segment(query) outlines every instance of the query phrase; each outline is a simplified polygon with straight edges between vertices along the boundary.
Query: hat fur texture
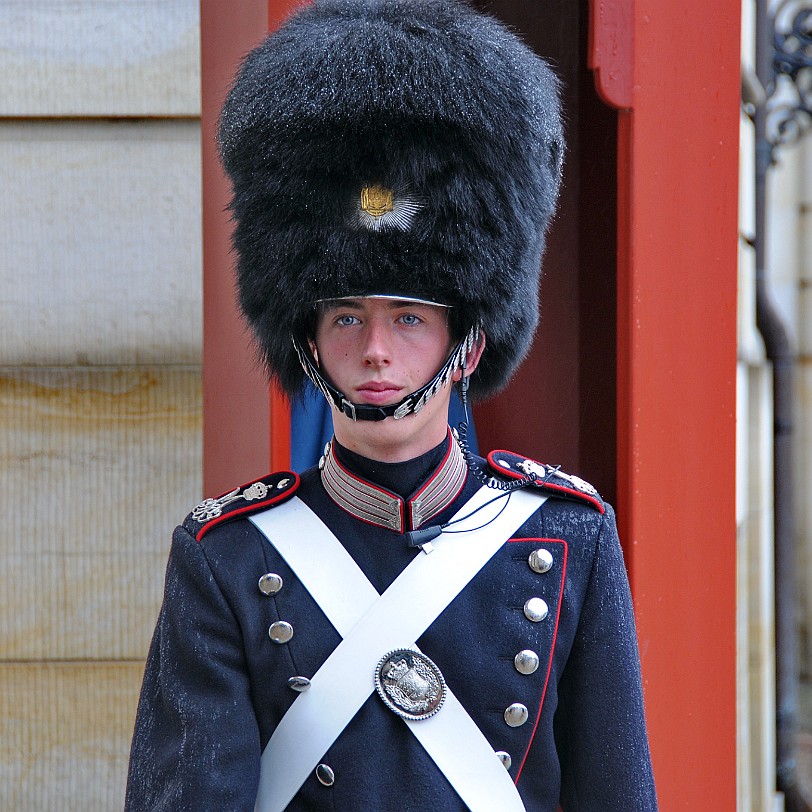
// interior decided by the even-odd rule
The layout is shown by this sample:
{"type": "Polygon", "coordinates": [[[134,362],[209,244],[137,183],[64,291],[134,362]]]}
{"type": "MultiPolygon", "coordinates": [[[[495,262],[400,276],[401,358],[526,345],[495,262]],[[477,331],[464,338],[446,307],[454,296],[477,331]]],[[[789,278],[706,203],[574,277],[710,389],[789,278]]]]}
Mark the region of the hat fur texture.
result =
{"type": "Polygon", "coordinates": [[[481,324],[488,344],[471,381],[470,396],[481,399],[502,389],[529,349],[538,320],[538,286],[546,226],[555,209],[564,154],[557,79],[549,67],[500,23],[457,0],[319,0],[301,10],[245,58],[222,110],[218,137],[223,164],[232,182],[239,299],[271,375],[291,397],[300,392],[305,378],[291,343],[291,333],[301,334],[316,300],[379,293],[418,297],[453,306],[457,325],[481,324]],[[362,190],[381,187],[392,192],[390,214],[369,216],[360,204],[362,190]]]}

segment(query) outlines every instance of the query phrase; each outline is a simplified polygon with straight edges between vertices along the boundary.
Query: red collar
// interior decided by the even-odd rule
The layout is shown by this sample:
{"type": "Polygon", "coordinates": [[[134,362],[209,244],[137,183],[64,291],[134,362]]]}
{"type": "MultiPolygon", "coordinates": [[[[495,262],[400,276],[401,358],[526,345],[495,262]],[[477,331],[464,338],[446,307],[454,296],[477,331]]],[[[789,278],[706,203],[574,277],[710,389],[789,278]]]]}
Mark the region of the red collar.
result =
{"type": "Polygon", "coordinates": [[[340,463],[333,450],[333,442],[329,443],[320,462],[321,480],[327,493],[338,506],[360,520],[401,533],[418,528],[448,507],[462,491],[467,475],[467,466],[456,440],[452,438],[447,452],[441,463],[415,494],[407,500],[385,489],[355,475],[340,463]]]}

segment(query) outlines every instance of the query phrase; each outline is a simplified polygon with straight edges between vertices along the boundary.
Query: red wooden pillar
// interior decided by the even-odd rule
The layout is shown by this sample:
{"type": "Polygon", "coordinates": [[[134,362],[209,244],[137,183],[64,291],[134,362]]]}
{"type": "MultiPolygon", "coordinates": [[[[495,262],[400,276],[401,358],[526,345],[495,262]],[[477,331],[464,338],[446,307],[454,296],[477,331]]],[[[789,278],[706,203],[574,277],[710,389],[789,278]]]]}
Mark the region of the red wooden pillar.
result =
{"type": "Polygon", "coordinates": [[[215,136],[219,111],[240,59],[299,4],[294,0],[241,0],[238,5],[220,0],[201,0],[202,130],[204,321],[203,363],[204,433],[203,445],[204,495],[216,495],[246,480],[289,466],[290,448],[289,412],[285,400],[275,393],[269,393],[266,377],[254,356],[246,349],[250,341],[249,332],[237,311],[230,243],[231,230],[227,208],[231,191],[218,160],[215,136]]]}
{"type": "Polygon", "coordinates": [[[735,407],[738,136],[740,84],[740,0],[663,2],[656,0],[593,2],[593,66],[603,99],[620,109],[618,141],[618,503],[637,613],[654,766],[662,810],[736,810],[735,573],[735,407]]]}

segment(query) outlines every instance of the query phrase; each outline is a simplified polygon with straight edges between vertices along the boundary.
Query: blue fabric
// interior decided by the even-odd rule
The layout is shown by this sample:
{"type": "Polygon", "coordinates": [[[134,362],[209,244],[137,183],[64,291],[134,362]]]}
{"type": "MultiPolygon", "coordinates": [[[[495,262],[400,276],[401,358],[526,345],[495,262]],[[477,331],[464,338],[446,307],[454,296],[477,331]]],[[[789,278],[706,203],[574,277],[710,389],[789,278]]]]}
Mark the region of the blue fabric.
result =
{"type": "Polygon", "coordinates": [[[291,406],[291,469],[299,473],[317,464],[325,446],[333,436],[332,413],[326,400],[308,379],[303,397],[294,401],[291,406]]]}
{"type": "MultiPolygon", "coordinates": [[[[291,469],[300,473],[317,464],[326,444],[333,436],[332,412],[326,400],[308,379],[303,397],[292,404],[291,409],[291,469]]],[[[464,418],[464,410],[456,388],[452,394],[449,412],[449,425],[454,429],[464,418]]],[[[468,440],[469,448],[473,454],[478,454],[478,445],[472,414],[469,423],[468,440]]]]}

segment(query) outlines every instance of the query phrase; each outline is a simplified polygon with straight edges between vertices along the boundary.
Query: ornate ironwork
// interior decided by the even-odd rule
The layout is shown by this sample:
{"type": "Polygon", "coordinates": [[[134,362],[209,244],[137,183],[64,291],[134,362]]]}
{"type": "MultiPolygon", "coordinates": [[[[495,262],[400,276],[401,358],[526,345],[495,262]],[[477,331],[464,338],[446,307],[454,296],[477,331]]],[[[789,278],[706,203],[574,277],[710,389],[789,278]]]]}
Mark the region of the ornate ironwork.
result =
{"type": "Polygon", "coordinates": [[[774,67],[775,80],[768,90],[769,99],[768,112],[768,136],[772,146],[784,146],[797,142],[812,126],[812,4],[806,0],[781,0],[773,11],[774,67]]]}

